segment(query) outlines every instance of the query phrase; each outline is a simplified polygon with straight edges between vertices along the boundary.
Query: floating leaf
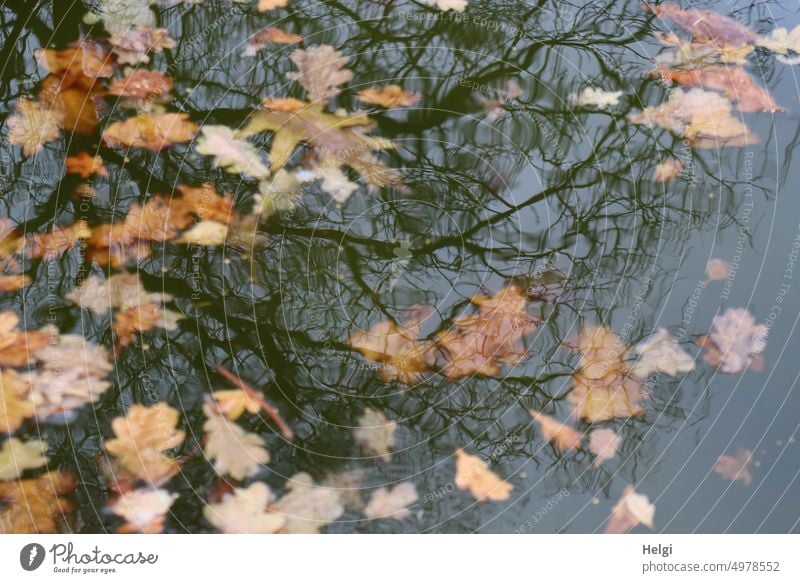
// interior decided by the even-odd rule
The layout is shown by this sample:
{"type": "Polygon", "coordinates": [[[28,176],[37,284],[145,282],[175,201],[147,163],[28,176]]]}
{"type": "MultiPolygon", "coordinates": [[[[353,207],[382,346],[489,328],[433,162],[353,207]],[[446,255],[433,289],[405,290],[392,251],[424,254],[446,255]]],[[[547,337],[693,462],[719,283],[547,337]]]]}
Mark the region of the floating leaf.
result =
{"type": "Polygon", "coordinates": [[[248,57],[255,56],[258,51],[271,44],[294,44],[302,41],[303,37],[297,34],[289,33],[279,28],[273,27],[269,27],[260,31],[248,40],[247,46],[242,53],[242,57],[248,57]]]}
{"type": "Polygon", "coordinates": [[[63,253],[72,249],[81,241],[90,237],[92,232],[85,221],[79,221],[67,227],[55,227],[44,233],[35,233],[26,238],[24,251],[30,257],[51,260],[60,257],[63,253]]]}
{"type": "Polygon", "coordinates": [[[0,366],[21,367],[27,365],[38,351],[45,347],[55,336],[54,329],[47,327],[38,331],[31,330],[27,331],[16,330],[19,323],[19,318],[13,311],[5,311],[0,313],[0,366]]]}
{"type": "Polygon", "coordinates": [[[31,283],[30,277],[20,274],[13,275],[0,275],[0,292],[8,292],[17,290],[31,283]]]}
{"type": "Polygon", "coordinates": [[[349,58],[343,56],[330,45],[320,45],[304,49],[298,49],[293,52],[290,58],[300,71],[287,73],[287,79],[298,81],[306,90],[308,94],[308,100],[313,103],[324,103],[341,92],[340,85],[349,82],[354,74],[349,70],[344,68],[349,58]]]}
{"type": "Polygon", "coordinates": [[[125,146],[146,148],[155,151],[160,151],[174,144],[187,142],[193,139],[198,129],[197,125],[188,120],[188,114],[182,113],[174,113],[152,114],[146,113],[113,123],[106,128],[103,133],[103,140],[111,147],[125,146]]]}
{"type": "Polygon", "coordinates": [[[114,72],[113,62],[103,46],[98,41],[84,40],[74,43],[64,50],[48,49],[39,49],[36,55],[40,65],[47,69],[49,73],[62,77],[63,83],[71,86],[79,77],[88,77],[93,79],[111,77],[114,72]]]}
{"type": "Polygon", "coordinates": [[[664,160],[655,168],[652,179],[653,182],[662,183],[670,181],[678,177],[683,173],[684,165],[681,160],[674,158],[669,158],[664,160]]]}
{"type": "Polygon", "coordinates": [[[752,482],[752,475],[748,467],[752,459],[752,452],[744,448],[739,448],[736,455],[737,456],[721,455],[715,464],[714,471],[721,476],[727,479],[735,481],[741,481],[744,486],[749,486],[752,482]]]}
{"type": "Polygon", "coordinates": [[[553,418],[536,411],[529,411],[534,420],[538,422],[543,435],[548,442],[552,442],[554,446],[559,452],[563,452],[580,449],[583,434],[576,430],[560,422],[553,418]]]}
{"type": "Polygon", "coordinates": [[[288,0],[259,0],[257,8],[259,12],[264,12],[272,10],[281,7],[286,7],[288,4],[288,0]]]}
{"type": "Polygon", "coordinates": [[[99,175],[105,177],[110,176],[104,165],[103,159],[99,156],[91,156],[85,152],[81,152],[75,156],[71,156],[67,157],[65,162],[67,174],[77,174],[83,178],[87,178],[93,175],[99,175]]]}
{"type": "Polygon", "coordinates": [[[452,10],[456,12],[463,12],[468,4],[468,0],[422,0],[423,3],[429,6],[435,7],[442,11],[447,11],[452,10]]]}
{"type": "Polygon", "coordinates": [[[270,459],[269,454],[265,448],[262,438],[254,433],[250,433],[230,421],[224,416],[215,412],[213,407],[206,405],[203,409],[207,419],[203,427],[206,434],[206,444],[204,450],[209,459],[213,460],[215,471],[222,476],[229,476],[236,480],[243,480],[256,474],[270,459]]]}
{"type": "Polygon", "coordinates": [[[149,331],[157,327],[172,330],[177,328],[177,320],[183,316],[164,309],[156,304],[152,303],[134,306],[116,313],[112,327],[117,344],[121,348],[128,346],[134,342],[138,333],[149,331]]]}
{"type": "Polygon", "coordinates": [[[398,85],[393,85],[371,87],[360,91],[358,94],[359,99],[364,102],[381,106],[386,108],[403,107],[408,107],[414,105],[420,101],[421,97],[420,93],[408,92],[404,90],[398,85]]]}
{"type": "Polygon", "coordinates": [[[57,414],[68,412],[97,401],[112,385],[106,378],[113,368],[106,349],[91,342],[79,335],[60,335],[45,347],[36,352],[35,357],[39,366],[28,373],[27,379],[31,387],[30,399],[35,405],[37,417],[44,418],[57,414]]]}
{"type": "Polygon", "coordinates": [[[482,502],[487,500],[500,501],[509,499],[513,486],[492,472],[481,458],[468,454],[459,448],[456,452],[456,469],[455,486],[461,490],[469,490],[478,502],[482,502]]]}
{"type": "Polygon", "coordinates": [[[627,485],[618,502],[613,509],[611,516],[605,528],[605,533],[621,534],[640,524],[653,528],[653,523],[655,510],[655,506],[651,504],[647,496],[642,494],[637,493],[632,485],[627,485]]]}
{"type": "Polygon", "coordinates": [[[592,431],[589,435],[589,451],[596,457],[592,467],[598,468],[604,462],[614,458],[622,441],[621,437],[611,429],[607,428],[600,428],[592,431]]]}
{"type": "Polygon", "coordinates": [[[42,475],[34,479],[0,483],[0,534],[18,534],[53,533],[57,531],[57,519],[72,511],[72,504],[60,497],[74,490],[75,480],[71,475],[63,472],[54,471],[42,475]]]}
{"type": "Polygon", "coordinates": [[[391,451],[395,446],[395,432],[398,425],[393,421],[389,421],[382,412],[367,407],[358,421],[359,426],[353,430],[354,440],[369,453],[378,457],[387,462],[391,460],[391,451]]]}
{"type": "MultiPolygon", "coordinates": [[[[168,29],[158,28],[154,29],[148,25],[143,25],[133,28],[128,28],[118,31],[112,31],[110,41],[119,64],[139,65],[150,61],[148,53],[160,53],[164,49],[174,48],[176,42],[170,38],[168,29]]],[[[150,12],[146,8],[143,12],[150,12]]]]}
{"type": "Polygon", "coordinates": [[[0,370],[0,432],[12,432],[19,428],[24,420],[34,415],[35,410],[33,404],[27,397],[31,386],[14,370],[0,370]]]}
{"type": "Polygon", "coordinates": [[[329,167],[325,168],[318,168],[314,170],[314,177],[321,180],[321,188],[330,195],[337,203],[344,204],[358,188],[357,184],[352,182],[340,168],[336,167],[329,167]]]}
{"type": "Polygon", "coordinates": [[[634,374],[641,378],[645,378],[652,373],[662,373],[675,377],[679,373],[684,373],[694,370],[695,364],[693,357],[681,348],[676,339],[664,328],[660,328],[650,338],[637,344],[633,350],[640,356],[631,369],[634,374]]]}
{"type": "Polygon", "coordinates": [[[232,494],[224,494],[220,503],[206,505],[203,510],[204,517],[215,527],[222,532],[228,534],[268,534],[277,532],[283,528],[287,521],[286,517],[279,513],[268,510],[267,506],[275,499],[268,486],[260,482],[256,482],[245,488],[236,488],[232,494]]]}
{"type": "Polygon", "coordinates": [[[225,126],[212,126],[208,125],[201,129],[202,135],[197,139],[196,150],[199,154],[214,156],[214,167],[222,168],[230,173],[243,174],[259,179],[265,179],[269,174],[269,170],[262,160],[258,150],[254,145],[242,139],[236,138],[234,130],[225,126]]]}
{"type": "Polygon", "coordinates": [[[60,111],[42,104],[22,97],[17,104],[16,112],[5,121],[8,128],[8,143],[22,146],[23,155],[29,157],[43,150],[44,144],[59,139],[61,135],[62,115],[60,111]]]}
{"type": "Polygon", "coordinates": [[[117,417],[112,422],[112,428],[116,437],[105,442],[105,449],[116,457],[121,466],[138,478],[152,484],[159,484],[178,471],[179,465],[175,459],[165,456],[164,452],[181,444],[185,436],[184,432],[176,429],[179,417],[177,411],[165,403],[159,403],[152,407],[135,404],[130,407],[125,417],[117,417]]]}
{"type": "Polygon", "coordinates": [[[26,443],[12,436],[4,442],[0,454],[0,481],[18,479],[24,471],[41,467],[47,463],[48,459],[45,455],[48,447],[46,442],[37,440],[31,440],[26,443]]]}
{"type": "Polygon", "coordinates": [[[170,295],[159,292],[150,293],[145,290],[140,280],[138,272],[115,274],[104,280],[99,275],[91,275],[77,288],[64,297],[70,301],[78,305],[83,309],[88,309],[102,315],[107,314],[112,307],[124,310],[134,306],[172,300],[170,295]]]}
{"type": "Polygon", "coordinates": [[[758,136],[754,135],[740,119],[732,115],[732,104],[724,97],[716,93],[695,88],[685,92],[680,89],[673,90],[667,101],[656,107],[648,107],[642,113],[628,115],[628,119],[631,123],[645,125],[652,127],[659,126],[681,135],[688,140],[691,146],[699,148],[713,148],[750,145],[758,143],[758,136]]]}
{"type": "Polygon", "coordinates": [[[188,244],[202,246],[220,246],[224,244],[226,240],[228,232],[228,225],[212,221],[201,221],[195,225],[189,230],[183,233],[174,243],[188,244]]]}
{"type": "Polygon", "coordinates": [[[755,44],[778,54],[777,60],[785,64],[794,65],[800,63],[800,26],[796,26],[790,33],[786,28],[779,28],[772,31],[769,36],[762,36],[757,39],[755,44]]]}
{"type": "Polygon", "coordinates": [[[719,258],[713,258],[707,262],[706,272],[709,281],[719,281],[727,279],[731,271],[732,267],[730,262],[719,258]]]}
{"type": "Polygon", "coordinates": [[[783,111],[765,89],[757,85],[751,76],[741,67],[718,65],[696,68],[691,68],[680,70],[671,69],[663,67],[658,70],[658,74],[661,78],[673,81],[685,87],[697,87],[707,90],[721,91],[729,101],[737,103],[739,110],[745,112],[756,112],[760,111],[775,112],[783,111]]]}
{"type": "Polygon", "coordinates": [[[315,534],[322,528],[340,517],[345,512],[336,492],[330,489],[314,485],[311,477],[306,473],[298,473],[291,477],[286,484],[286,489],[290,491],[273,505],[274,510],[283,514],[286,520],[285,528],[288,533],[295,534],[315,534]]]}
{"type": "Polygon", "coordinates": [[[425,314],[417,309],[405,324],[398,326],[394,322],[386,321],[376,324],[366,332],[359,331],[350,337],[348,344],[360,352],[369,360],[381,364],[380,373],[384,380],[399,380],[408,384],[419,382],[424,372],[432,369],[435,363],[432,343],[418,340],[421,324],[425,314]]]}
{"type": "Polygon", "coordinates": [[[658,17],[671,20],[678,26],[690,34],[694,42],[701,43],[709,43],[721,46],[738,46],[750,44],[756,41],[757,35],[750,29],[734,19],[709,10],[689,9],[681,9],[678,5],[671,2],[660,4],[646,4],[644,8],[651,11],[658,17]]]}
{"type": "Polygon", "coordinates": [[[142,100],[148,99],[153,100],[163,99],[169,94],[173,87],[173,83],[171,79],[158,71],[135,70],[125,77],[112,80],[107,93],[111,95],[133,97],[142,100]]]}
{"type": "Polygon", "coordinates": [[[247,392],[241,389],[235,389],[231,390],[222,390],[213,392],[211,396],[216,400],[218,408],[226,417],[232,421],[236,420],[246,411],[252,414],[257,414],[261,408],[261,403],[247,392]]]}
{"type": "Polygon", "coordinates": [[[126,521],[116,532],[124,534],[129,533],[158,534],[163,531],[166,515],[178,495],[162,489],[141,488],[130,492],[126,492],[110,505],[110,510],[126,521]]]}
{"type": "Polygon", "coordinates": [[[712,329],[708,336],[700,340],[702,345],[707,349],[703,359],[708,363],[718,367],[721,372],[732,374],[741,372],[750,367],[761,367],[761,353],[765,350],[768,327],[764,324],[756,324],[755,320],[748,310],[743,308],[728,308],[723,314],[715,316],[712,325],[712,329]]]}
{"type": "Polygon", "coordinates": [[[623,93],[622,91],[607,91],[593,87],[586,87],[578,94],[571,94],[569,97],[570,104],[574,107],[592,107],[603,110],[619,105],[619,100],[623,93]]]}
{"type": "Polygon", "coordinates": [[[642,404],[648,395],[639,379],[632,375],[626,375],[613,373],[600,379],[590,379],[580,373],[573,375],[573,386],[567,397],[574,409],[574,416],[592,423],[611,420],[618,417],[624,418],[642,414],[646,411],[642,404]]]}
{"type": "Polygon", "coordinates": [[[373,492],[367,505],[364,511],[364,516],[369,519],[386,518],[391,518],[397,520],[404,520],[411,516],[408,506],[417,501],[418,495],[413,482],[405,481],[396,485],[390,490],[384,487],[379,488],[373,492]]]}

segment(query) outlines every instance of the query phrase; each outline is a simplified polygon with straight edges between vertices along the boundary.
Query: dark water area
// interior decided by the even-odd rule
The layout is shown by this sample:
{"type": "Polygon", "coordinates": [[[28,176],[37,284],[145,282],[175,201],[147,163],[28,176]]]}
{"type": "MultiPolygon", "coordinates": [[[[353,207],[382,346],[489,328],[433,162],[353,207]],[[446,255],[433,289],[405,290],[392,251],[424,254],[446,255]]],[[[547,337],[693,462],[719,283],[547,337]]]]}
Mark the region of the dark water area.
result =
{"type": "MultiPolygon", "coordinates": [[[[261,244],[208,246],[155,243],[151,257],[127,265],[148,290],[172,295],[171,309],[184,315],[175,331],[150,330],[125,349],[114,348],[109,318],[82,310],[64,298],[88,274],[109,274],[76,247],[53,260],[27,260],[28,286],[0,294],[0,309],[19,313],[22,329],[50,325],[110,348],[114,365],[111,390],[65,423],[30,423],[16,434],[48,442],[49,469],[69,470],[77,479],[69,528],[77,532],[111,532],[120,522],[106,507],[112,497],[97,461],[114,420],[132,404],[167,403],[179,411],[187,438],[174,452],[184,463],[165,488],[177,495],[164,532],[214,532],[202,509],[221,480],[202,453],[203,401],[211,391],[232,387],[214,368],[222,364],[262,392],[295,430],[288,442],[266,415],[243,417],[238,424],[264,438],[272,460],[253,478],[279,492],[296,472],[307,472],[318,482],[345,470],[364,470],[363,491],[410,480],[419,494],[408,520],[368,520],[350,507],[326,532],[535,533],[599,533],[626,485],[632,484],[656,506],[654,526],[634,532],[773,533],[800,532],[800,444],[796,443],[800,411],[800,333],[800,163],[794,157],[800,134],[799,69],[757,47],[744,67],[785,111],[734,113],[761,139],[738,147],[694,148],[673,132],[631,123],[627,116],[666,101],[670,91],[652,72],[654,58],[665,49],[652,34],[672,27],[634,2],[470,1],[465,13],[444,12],[417,2],[291,2],[287,8],[259,14],[253,3],[206,2],[152,7],[157,23],[177,41],[143,67],[164,72],[175,81],[168,111],[184,112],[196,123],[240,127],[266,97],[304,97],[302,86],[286,78],[295,46],[271,45],[251,57],[240,56],[250,36],[269,25],[304,36],[303,46],[329,43],[346,55],[353,77],[329,109],[368,107],[378,135],[398,146],[377,156],[387,167],[402,171],[402,186],[370,188],[354,173],[359,189],[339,205],[313,181],[291,207],[261,218],[252,234],[261,244]],[[379,369],[346,343],[349,337],[384,320],[403,322],[417,305],[434,307],[421,326],[427,340],[452,327],[477,293],[491,295],[510,282],[542,290],[544,277],[556,297],[533,297],[528,311],[542,322],[525,340],[528,356],[493,376],[472,375],[452,380],[437,370],[410,384],[382,379],[379,369]],[[580,356],[563,344],[588,324],[609,326],[630,346],[666,327],[697,363],[692,372],[652,377],[644,414],[593,425],[613,428],[624,440],[615,458],[596,468],[588,451],[561,452],[543,439],[529,409],[568,420],[568,395],[580,356]],[[700,339],[727,308],[746,308],[769,329],[762,370],[726,374],[704,361],[700,339]],[[478,455],[515,488],[506,502],[480,502],[454,486],[455,449],[478,455]],[[398,423],[392,461],[377,460],[354,442],[352,429],[367,406],[398,423]],[[390,110],[358,103],[358,90],[392,83],[423,95],[416,105],[390,110]],[[751,450],[751,484],[725,479],[713,470],[720,455],[751,450]],[[622,92],[618,104],[605,108],[572,106],[569,96],[588,86],[622,92]],[[660,160],[681,159],[685,172],[669,183],[650,180],[660,160]],[[708,282],[707,262],[716,257],[732,264],[727,279],[708,282]]],[[[98,137],[66,134],[34,157],[24,158],[3,132],[0,149],[3,178],[0,214],[30,234],[84,220],[93,225],[119,220],[134,202],[206,182],[233,196],[238,212],[249,213],[259,196],[259,182],[215,167],[188,142],[161,151],[112,149],[98,137]],[[64,156],[81,151],[101,154],[110,176],[91,180],[95,193],[88,205],[73,195],[81,179],[64,173],[64,156]]],[[[96,3],[3,1],[0,13],[0,122],[11,116],[20,97],[34,93],[44,75],[33,54],[38,47],[62,47],[82,36],[106,36],[101,24],[86,24],[83,16],[96,3]]],[[[798,3],[760,0],[692,3],[734,18],[760,35],[800,25],[798,3]]],[[[132,115],[110,105],[102,124],[132,115]]],[[[286,168],[298,167],[307,147],[294,151],[286,168]]],[[[261,133],[252,142],[267,153],[271,138],[261,133]]],[[[586,421],[571,421],[582,432],[593,428],[586,421]]]]}

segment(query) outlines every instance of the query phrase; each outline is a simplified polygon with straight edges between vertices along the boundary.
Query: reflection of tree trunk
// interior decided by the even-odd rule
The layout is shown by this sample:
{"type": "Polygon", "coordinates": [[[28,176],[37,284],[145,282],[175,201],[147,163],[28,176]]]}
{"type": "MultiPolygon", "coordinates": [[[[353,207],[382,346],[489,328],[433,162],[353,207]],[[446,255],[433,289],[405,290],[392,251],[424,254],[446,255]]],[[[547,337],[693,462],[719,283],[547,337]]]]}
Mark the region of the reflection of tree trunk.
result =
{"type": "Polygon", "coordinates": [[[84,2],[77,0],[51,0],[54,28],[52,41],[56,46],[60,47],[69,43],[78,38],[80,30],[79,28],[83,16],[88,10],[84,2]]]}

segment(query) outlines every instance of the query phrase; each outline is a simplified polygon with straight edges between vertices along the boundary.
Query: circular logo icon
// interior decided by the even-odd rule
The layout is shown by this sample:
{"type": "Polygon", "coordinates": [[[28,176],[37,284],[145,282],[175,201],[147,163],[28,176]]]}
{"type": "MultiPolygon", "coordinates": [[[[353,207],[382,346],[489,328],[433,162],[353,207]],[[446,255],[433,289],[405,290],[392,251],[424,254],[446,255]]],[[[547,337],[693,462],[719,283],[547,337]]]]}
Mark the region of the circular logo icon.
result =
{"type": "Polygon", "coordinates": [[[37,543],[30,543],[23,547],[20,553],[20,563],[23,569],[27,571],[33,571],[41,566],[45,558],[45,550],[43,546],[37,543]]]}

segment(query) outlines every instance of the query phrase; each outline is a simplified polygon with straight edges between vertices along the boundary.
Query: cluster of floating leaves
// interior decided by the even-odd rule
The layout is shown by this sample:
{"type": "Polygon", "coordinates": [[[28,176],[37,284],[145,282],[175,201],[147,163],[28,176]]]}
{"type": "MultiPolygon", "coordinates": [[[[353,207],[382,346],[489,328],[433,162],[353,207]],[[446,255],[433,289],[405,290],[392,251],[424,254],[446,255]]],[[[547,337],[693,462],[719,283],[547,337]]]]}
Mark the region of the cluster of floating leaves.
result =
{"type": "MultiPolygon", "coordinates": [[[[22,268],[25,258],[53,260],[79,245],[93,262],[115,271],[108,276],[90,275],[65,297],[77,307],[107,318],[116,349],[123,350],[154,329],[175,330],[181,314],[169,308],[169,294],[148,292],[137,275],[126,270],[151,254],[154,243],[218,246],[243,229],[252,228],[259,216],[288,208],[307,182],[315,181],[340,204],[360,188],[352,177],[359,176],[370,189],[401,184],[402,175],[379,161],[378,154],[393,147],[390,141],[372,134],[375,124],[367,111],[332,110],[332,101],[355,77],[344,54],[328,44],[295,49],[289,57],[296,70],[286,76],[305,90],[305,99],[268,96],[241,129],[195,123],[188,114],[168,109],[174,82],[160,71],[122,68],[149,64],[151,55],[175,46],[167,30],[155,28],[148,0],[107,0],[87,16],[90,21],[102,21],[109,35],[105,40],[82,39],[63,49],[41,49],[36,57],[47,73],[36,95],[21,98],[6,124],[8,142],[20,146],[23,157],[35,156],[66,131],[100,138],[108,149],[158,151],[189,142],[217,168],[258,182],[262,198],[247,216],[236,211],[232,197],[203,184],[179,186],[174,194],[156,194],[128,208],[122,221],[93,225],[79,222],[42,233],[24,233],[8,219],[0,220],[0,291],[13,291],[31,283],[22,268]],[[113,121],[104,118],[111,102],[136,113],[113,121]],[[271,148],[265,153],[249,138],[266,132],[272,135],[271,148]],[[288,169],[287,163],[302,145],[304,154],[298,166],[288,169]]],[[[18,316],[4,311],[0,318],[0,430],[8,435],[0,449],[0,532],[56,532],[73,505],[65,498],[76,486],[72,475],[48,468],[47,442],[14,436],[28,424],[71,419],[77,410],[95,403],[110,389],[113,369],[107,348],[54,329],[20,330],[18,316]]],[[[238,424],[243,415],[268,414],[288,440],[292,430],[258,391],[228,375],[238,387],[209,393],[204,404],[202,453],[225,484],[209,497],[203,516],[223,533],[314,533],[342,516],[346,506],[360,509],[366,519],[408,519],[419,495],[411,481],[375,489],[366,503],[340,493],[335,483],[360,484],[359,473],[331,477],[319,485],[305,472],[289,477],[281,497],[257,477],[271,458],[265,439],[238,424]]],[[[775,53],[779,61],[794,65],[800,54],[800,30],[779,29],[763,38],[731,19],[709,11],[681,9],[670,3],[647,7],[659,18],[672,21],[689,39],[670,33],[658,36],[668,50],[658,57],[654,74],[674,87],[666,101],[629,118],[632,123],[659,126],[684,137],[695,147],[741,146],[758,140],[734,112],[778,112],[782,109],[746,71],[747,59],[756,46],[775,53]]],[[[647,413],[646,378],[657,373],[672,376],[693,371],[696,362],[663,327],[632,348],[606,326],[587,326],[565,344],[580,357],[566,401],[572,409],[563,421],[541,411],[529,412],[545,440],[563,455],[587,449],[596,468],[614,459],[625,438],[606,423],[647,413]]],[[[402,324],[386,320],[348,338],[349,345],[380,367],[382,380],[414,384],[438,373],[450,380],[497,376],[526,359],[526,343],[541,322],[528,312],[528,295],[511,283],[492,295],[475,294],[472,313],[457,317],[450,328],[430,339],[421,338],[422,325],[432,310],[416,307],[402,324]]],[[[125,415],[113,419],[100,461],[114,495],[107,508],[123,520],[118,532],[159,533],[177,496],[166,487],[187,459],[174,454],[186,444],[179,412],[164,402],[149,406],[131,404],[125,415]]],[[[744,309],[730,309],[714,318],[711,331],[700,340],[705,360],[726,374],[761,368],[767,330],[744,309]]],[[[455,452],[454,485],[480,502],[509,500],[515,487],[497,475],[486,461],[460,447],[455,452]]],[[[376,409],[366,409],[353,432],[354,441],[377,462],[391,463],[398,424],[376,409]]],[[[629,484],[611,513],[606,532],[625,532],[637,524],[653,527],[655,507],[629,484]]],[[[361,103],[382,108],[411,108],[424,97],[392,84],[365,88],[356,94],[361,103]]],[[[79,151],[65,158],[65,171],[84,179],[110,176],[102,155],[79,151]]],[[[273,44],[300,45],[303,36],[269,26],[251,37],[242,56],[250,57],[273,44]]],[[[573,106],[607,109],[618,105],[622,93],[587,87],[569,97],[573,106]]],[[[721,455],[714,471],[749,485],[751,452],[743,449],[734,456],[721,455]]],[[[668,159],[656,169],[653,179],[663,183],[680,175],[683,163],[668,159]]],[[[464,11],[467,0],[424,0],[441,11],[464,11]]],[[[259,11],[285,7],[288,0],[259,0],[259,11]]],[[[709,264],[709,280],[724,279],[724,264],[709,264]]],[[[501,116],[505,103],[486,103],[489,115],[501,116]]],[[[518,98],[523,90],[514,83],[507,95],[518,98]]]]}

